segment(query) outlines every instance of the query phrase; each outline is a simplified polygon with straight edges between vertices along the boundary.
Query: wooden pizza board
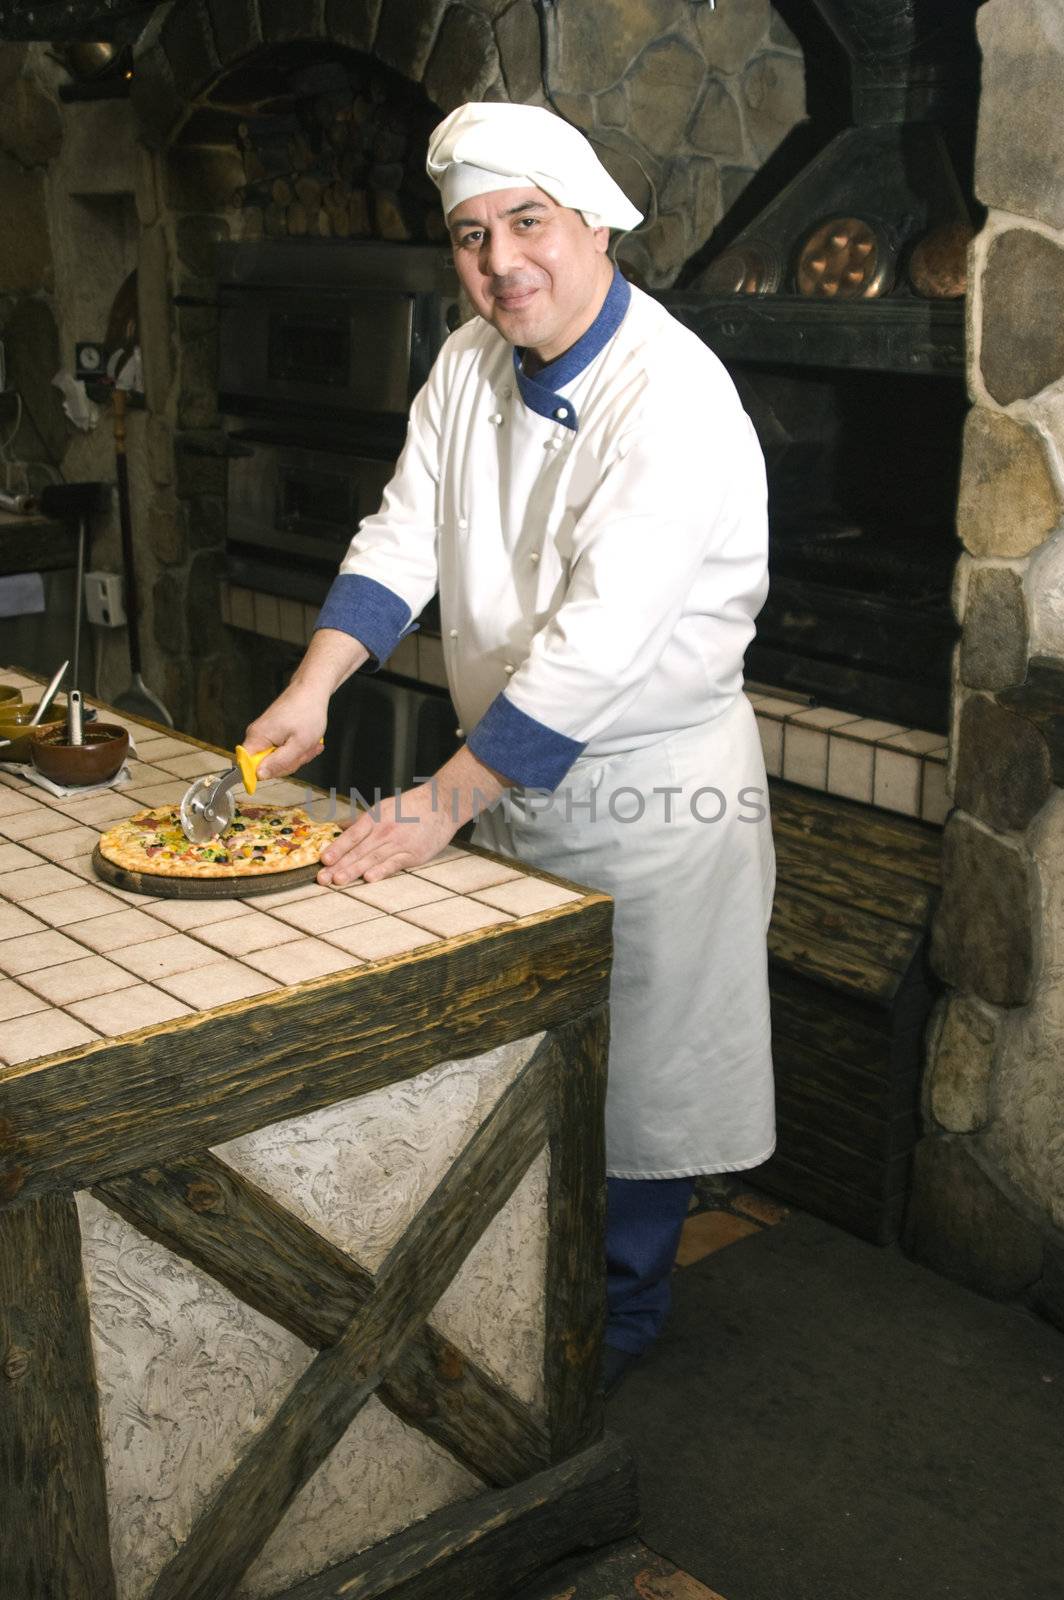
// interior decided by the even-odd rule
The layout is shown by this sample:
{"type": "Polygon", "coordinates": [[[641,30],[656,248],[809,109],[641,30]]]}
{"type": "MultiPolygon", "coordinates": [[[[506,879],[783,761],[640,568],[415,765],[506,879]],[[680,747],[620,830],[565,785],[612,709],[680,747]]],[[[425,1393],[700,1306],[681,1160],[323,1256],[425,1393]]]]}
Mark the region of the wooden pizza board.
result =
{"type": "Polygon", "coordinates": [[[185,899],[206,899],[250,896],[295,888],[314,881],[322,863],[316,862],[282,871],[240,877],[202,878],[182,878],[127,870],[104,857],[97,845],[91,858],[94,870],[103,881],[117,888],[154,897],[185,899]]]}

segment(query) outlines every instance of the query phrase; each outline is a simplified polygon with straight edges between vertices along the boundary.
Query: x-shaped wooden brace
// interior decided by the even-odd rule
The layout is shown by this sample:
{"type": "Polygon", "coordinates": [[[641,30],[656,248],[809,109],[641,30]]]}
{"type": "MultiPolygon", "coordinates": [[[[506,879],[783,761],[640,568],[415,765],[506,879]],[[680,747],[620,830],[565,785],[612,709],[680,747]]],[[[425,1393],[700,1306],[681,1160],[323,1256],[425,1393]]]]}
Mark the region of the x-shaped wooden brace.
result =
{"type": "MultiPolygon", "coordinates": [[[[515,1190],[549,1135],[550,1050],[540,1047],[479,1128],[376,1273],[371,1292],[340,1338],[316,1356],[196,1523],[186,1543],[165,1568],[152,1592],[152,1600],[224,1600],[261,1550],[293,1499],[318,1469],[364,1405],[423,1332],[427,1318],[482,1233],[515,1190]]],[[[100,1185],[100,1198],[118,1202],[122,1184],[100,1185]]]]}

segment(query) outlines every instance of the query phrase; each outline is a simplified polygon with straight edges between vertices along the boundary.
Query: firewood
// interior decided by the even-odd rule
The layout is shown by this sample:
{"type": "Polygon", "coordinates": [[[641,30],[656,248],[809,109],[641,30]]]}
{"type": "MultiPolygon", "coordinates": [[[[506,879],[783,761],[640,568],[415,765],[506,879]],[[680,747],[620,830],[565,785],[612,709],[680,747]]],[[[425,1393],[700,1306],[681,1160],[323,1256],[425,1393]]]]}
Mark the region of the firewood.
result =
{"type": "Polygon", "coordinates": [[[284,208],[272,201],[264,210],[264,230],[267,237],[274,238],[283,237],[286,232],[286,214],[284,208]]]}
{"type": "Polygon", "coordinates": [[[280,207],[286,207],[290,205],[294,198],[292,185],[286,178],[277,177],[271,185],[271,195],[274,203],[280,207]]]}
{"type": "Polygon", "coordinates": [[[296,179],[294,186],[295,197],[309,212],[320,207],[323,197],[323,185],[319,180],[309,176],[302,176],[296,179]]]}
{"type": "Polygon", "coordinates": [[[308,217],[306,208],[299,201],[295,201],[288,206],[286,214],[287,231],[289,236],[296,237],[305,236],[308,232],[308,217]]]}

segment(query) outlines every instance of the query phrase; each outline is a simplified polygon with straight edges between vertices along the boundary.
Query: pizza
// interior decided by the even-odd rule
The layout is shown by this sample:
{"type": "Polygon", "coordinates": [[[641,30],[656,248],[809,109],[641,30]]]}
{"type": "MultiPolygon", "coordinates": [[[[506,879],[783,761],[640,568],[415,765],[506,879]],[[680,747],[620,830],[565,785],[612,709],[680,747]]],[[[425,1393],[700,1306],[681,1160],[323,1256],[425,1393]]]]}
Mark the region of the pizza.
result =
{"type": "Polygon", "coordinates": [[[174,805],[141,811],[113,826],[102,835],[98,849],[104,858],[127,871],[176,878],[239,878],[283,872],[318,863],[322,850],[343,830],[335,821],[315,821],[304,808],[239,804],[229,827],[220,836],[200,845],[189,840],[181,827],[179,806],[174,805]]]}

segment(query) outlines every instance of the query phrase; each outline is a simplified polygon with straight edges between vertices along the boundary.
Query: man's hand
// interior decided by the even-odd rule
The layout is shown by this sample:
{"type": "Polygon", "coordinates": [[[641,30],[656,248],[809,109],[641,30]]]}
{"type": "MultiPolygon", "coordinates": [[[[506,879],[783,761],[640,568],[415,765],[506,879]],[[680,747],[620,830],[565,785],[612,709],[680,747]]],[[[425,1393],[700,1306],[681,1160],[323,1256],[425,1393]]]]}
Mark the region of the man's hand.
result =
{"type": "Polygon", "coordinates": [[[322,854],[322,870],[318,875],[319,884],[342,886],[359,878],[371,883],[427,862],[444,849],[460,826],[497,801],[508,781],[478,761],[465,746],[440,771],[433,780],[405,792],[399,797],[382,800],[377,821],[370,812],[362,813],[322,854]]]}
{"type": "Polygon", "coordinates": [[[258,774],[260,781],[284,776],[303,766],[319,753],[326,725],[329,699],[334,690],[368,659],[368,651],[358,640],[337,630],[323,629],[315,633],[309,647],[288,688],[248,727],[243,740],[244,747],[252,754],[274,745],[277,750],[261,764],[258,774]]]}

